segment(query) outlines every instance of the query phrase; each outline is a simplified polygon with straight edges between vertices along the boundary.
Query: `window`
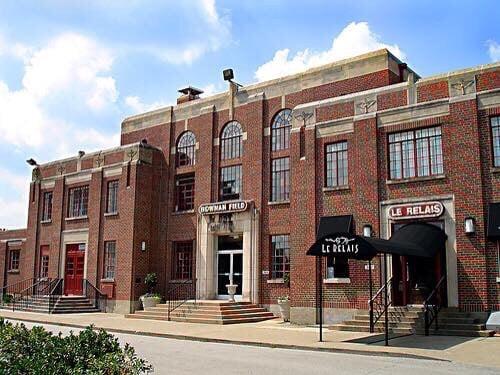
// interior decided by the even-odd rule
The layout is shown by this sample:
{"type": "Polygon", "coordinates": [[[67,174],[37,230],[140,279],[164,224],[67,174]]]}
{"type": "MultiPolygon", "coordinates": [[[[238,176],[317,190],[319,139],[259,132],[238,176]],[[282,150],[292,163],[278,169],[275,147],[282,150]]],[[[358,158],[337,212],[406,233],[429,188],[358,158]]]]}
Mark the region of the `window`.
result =
{"type": "Polygon", "coordinates": [[[289,109],[285,109],[277,113],[275,117],[271,127],[271,147],[272,151],[276,151],[290,148],[290,136],[292,116],[292,111],[289,109]]]}
{"type": "Polygon", "coordinates": [[[106,212],[109,213],[117,213],[118,211],[118,190],[119,184],[118,180],[114,180],[116,181],[109,181],[107,185],[107,205],[106,212]]]}
{"type": "Polygon", "coordinates": [[[176,166],[187,166],[195,164],[195,153],[196,139],[194,134],[190,131],[185,131],[179,138],[177,143],[176,152],[176,166]]]}
{"type": "Polygon", "coordinates": [[[51,192],[44,192],[43,195],[43,202],[42,221],[50,221],[52,218],[52,207],[53,193],[51,192]]]}
{"type": "Polygon", "coordinates": [[[176,198],[175,207],[175,211],[186,211],[194,209],[195,180],[195,174],[190,174],[188,175],[176,176],[176,183],[175,190],[176,188],[175,200],[176,198]]]}
{"type": "Polygon", "coordinates": [[[40,247],[40,270],[39,277],[42,278],[46,278],[48,277],[49,265],[49,246],[45,245],[40,247]]]}
{"type": "Polygon", "coordinates": [[[69,190],[68,217],[72,218],[73,217],[81,217],[87,215],[88,201],[88,186],[79,187],[70,189],[69,190]]]}
{"type": "Polygon", "coordinates": [[[275,202],[284,201],[288,201],[290,197],[290,192],[289,188],[290,180],[290,176],[289,157],[272,159],[271,184],[271,201],[275,202]]]}
{"type": "Polygon", "coordinates": [[[232,166],[226,167],[221,168],[221,172],[220,193],[220,198],[222,201],[227,200],[233,200],[240,199],[241,195],[241,164],[236,166],[232,166]]]}
{"type": "Polygon", "coordinates": [[[349,278],[349,270],[348,259],[344,258],[332,257],[327,257],[327,272],[326,279],[341,278],[349,278]]]}
{"type": "Polygon", "coordinates": [[[241,157],[242,153],[242,129],[240,124],[236,121],[232,121],[226,125],[223,129],[221,136],[221,159],[224,160],[237,158],[241,157]]]}
{"type": "Polygon", "coordinates": [[[273,279],[282,279],[286,273],[289,273],[290,269],[290,256],[289,235],[275,235],[271,237],[272,253],[272,275],[271,275],[273,279]]]}
{"type": "Polygon", "coordinates": [[[443,173],[443,159],[442,150],[441,127],[418,129],[420,130],[389,134],[389,149],[390,179],[398,179],[438,175],[443,173]]]}
{"type": "Polygon", "coordinates": [[[493,162],[495,167],[500,167],[500,116],[496,117],[492,117],[490,120],[491,124],[492,137],[493,153],[493,162]]]}
{"type": "Polygon", "coordinates": [[[326,147],[326,187],[331,187],[348,186],[348,163],[347,142],[343,141],[338,143],[328,144],[326,147]]]}
{"type": "Polygon", "coordinates": [[[173,267],[174,265],[173,273],[174,279],[179,280],[192,279],[192,263],[193,245],[193,241],[174,242],[174,258],[173,267]]]}
{"type": "Polygon", "coordinates": [[[114,280],[116,271],[116,241],[108,241],[105,242],[104,265],[104,278],[107,279],[114,280]]]}
{"type": "Polygon", "coordinates": [[[14,249],[16,250],[10,250],[9,253],[9,259],[8,270],[11,271],[17,271],[19,270],[20,256],[20,250],[18,249],[14,249]]]}

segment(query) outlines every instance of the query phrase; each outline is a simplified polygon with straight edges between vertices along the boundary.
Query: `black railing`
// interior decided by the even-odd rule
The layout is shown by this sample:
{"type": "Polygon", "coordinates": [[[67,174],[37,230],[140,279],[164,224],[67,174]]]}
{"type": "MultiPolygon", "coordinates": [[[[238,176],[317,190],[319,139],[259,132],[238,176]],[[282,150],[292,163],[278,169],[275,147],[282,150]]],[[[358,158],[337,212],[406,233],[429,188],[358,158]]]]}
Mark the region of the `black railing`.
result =
{"type": "Polygon", "coordinates": [[[168,308],[167,318],[170,322],[170,313],[179,307],[189,300],[194,300],[196,305],[196,279],[193,280],[188,280],[176,282],[167,292],[166,301],[168,308]]]}
{"type": "Polygon", "coordinates": [[[33,278],[29,278],[6,286],[1,288],[0,305],[6,307],[12,307],[14,299],[19,296],[21,292],[25,290],[31,286],[35,283],[37,279],[33,278]]]}
{"type": "Polygon", "coordinates": [[[370,332],[373,333],[375,325],[388,308],[392,303],[392,292],[391,288],[393,279],[392,277],[387,280],[386,285],[383,285],[369,301],[370,327],[370,332]],[[386,301],[386,288],[388,297],[386,301]]]}
{"type": "MultiPolygon", "coordinates": [[[[40,279],[34,279],[33,283],[15,295],[12,301],[12,310],[27,310],[33,307],[35,301],[39,301],[39,297],[43,297],[48,296],[50,290],[50,286],[54,279],[46,278],[42,278],[40,279]]],[[[43,309],[43,302],[39,309],[43,309]]]]}
{"type": "Polygon", "coordinates": [[[435,330],[439,330],[438,319],[438,315],[446,300],[446,276],[443,276],[439,281],[428,297],[424,302],[424,308],[425,330],[425,335],[428,336],[430,328],[433,322],[435,323],[435,330]]]}
{"type": "Polygon", "coordinates": [[[93,305],[94,307],[98,309],[102,312],[106,312],[107,308],[107,295],[103,293],[87,279],[83,279],[83,290],[85,295],[93,305]]]}
{"type": "Polygon", "coordinates": [[[48,313],[52,313],[54,309],[57,302],[63,293],[63,279],[54,279],[54,282],[51,284],[49,292],[48,303],[48,313]]]}

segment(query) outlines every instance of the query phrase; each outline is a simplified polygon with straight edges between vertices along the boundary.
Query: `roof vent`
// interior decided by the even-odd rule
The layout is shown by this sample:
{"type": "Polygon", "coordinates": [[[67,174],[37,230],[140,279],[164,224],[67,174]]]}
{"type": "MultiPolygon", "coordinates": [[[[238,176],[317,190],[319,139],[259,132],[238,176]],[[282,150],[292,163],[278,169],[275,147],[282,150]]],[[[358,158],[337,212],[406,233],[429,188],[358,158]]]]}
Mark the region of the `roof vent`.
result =
{"type": "Polygon", "coordinates": [[[194,100],[199,98],[199,95],[203,93],[203,91],[197,88],[190,86],[178,90],[178,92],[182,94],[184,94],[177,98],[177,104],[181,104],[190,101],[194,100]]]}

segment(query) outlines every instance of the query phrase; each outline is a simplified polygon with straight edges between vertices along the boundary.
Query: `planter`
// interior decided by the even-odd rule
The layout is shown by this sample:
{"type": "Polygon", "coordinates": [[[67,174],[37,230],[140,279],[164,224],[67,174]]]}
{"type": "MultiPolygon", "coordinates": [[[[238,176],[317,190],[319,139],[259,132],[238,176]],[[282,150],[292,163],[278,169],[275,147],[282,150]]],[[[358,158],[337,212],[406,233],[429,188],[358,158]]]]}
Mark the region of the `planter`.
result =
{"type": "Polygon", "coordinates": [[[140,299],[142,303],[143,307],[143,309],[154,307],[156,306],[158,302],[158,298],[153,296],[141,296],[140,299]]]}
{"type": "Polygon", "coordinates": [[[239,285],[235,284],[227,284],[226,287],[228,291],[229,298],[229,302],[235,302],[234,296],[236,292],[237,286],[239,285]]]}
{"type": "Polygon", "coordinates": [[[278,304],[280,309],[280,313],[282,318],[284,321],[285,322],[289,322],[290,320],[290,301],[288,300],[278,300],[278,304]]]}

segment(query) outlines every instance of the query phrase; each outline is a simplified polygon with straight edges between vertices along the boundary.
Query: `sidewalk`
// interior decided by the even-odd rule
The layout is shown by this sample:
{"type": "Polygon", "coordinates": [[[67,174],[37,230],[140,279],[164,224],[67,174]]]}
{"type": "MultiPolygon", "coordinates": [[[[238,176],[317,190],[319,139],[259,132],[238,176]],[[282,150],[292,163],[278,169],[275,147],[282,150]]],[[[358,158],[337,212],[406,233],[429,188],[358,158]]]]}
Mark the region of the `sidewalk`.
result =
{"type": "Polygon", "coordinates": [[[282,322],[278,319],[256,323],[229,325],[217,325],[133,319],[127,319],[122,315],[101,313],[52,315],[4,310],[0,310],[0,317],[11,319],[76,327],[85,327],[91,324],[98,328],[103,328],[111,332],[128,333],[182,339],[219,342],[310,350],[338,351],[357,354],[380,355],[453,361],[470,364],[500,367],[500,337],[478,338],[439,336],[408,336],[391,339],[389,348],[384,346],[383,336],[364,333],[324,330],[324,342],[318,342],[318,328],[298,326],[282,322]]]}

